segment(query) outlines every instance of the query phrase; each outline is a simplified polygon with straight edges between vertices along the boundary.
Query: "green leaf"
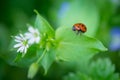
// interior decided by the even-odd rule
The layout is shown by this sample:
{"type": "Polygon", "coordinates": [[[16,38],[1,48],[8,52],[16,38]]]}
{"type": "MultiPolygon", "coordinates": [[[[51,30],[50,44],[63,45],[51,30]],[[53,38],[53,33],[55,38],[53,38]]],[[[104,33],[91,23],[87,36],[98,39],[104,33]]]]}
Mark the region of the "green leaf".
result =
{"type": "Polygon", "coordinates": [[[97,53],[101,51],[105,51],[107,50],[102,43],[98,40],[94,38],[86,36],[87,35],[82,34],[76,35],[76,33],[71,30],[73,29],[66,27],[60,27],[58,30],[57,28],[56,35],[55,37],[59,44],[58,45],[56,50],[57,56],[59,59],[71,61],[78,61],[84,63],[84,62],[89,60],[91,58],[97,53]]]}
{"type": "Polygon", "coordinates": [[[47,33],[46,34],[52,37],[54,37],[54,32],[55,34],[54,30],[46,20],[35,10],[35,11],[37,14],[37,15],[35,23],[35,28],[36,26],[39,30],[41,34],[47,33]]]}
{"type": "Polygon", "coordinates": [[[76,73],[70,73],[63,78],[65,80],[95,80],[93,79],[86,74],[78,72],[76,73]]]}
{"type": "Polygon", "coordinates": [[[32,63],[30,66],[29,70],[28,71],[28,78],[32,79],[36,74],[39,68],[39,65],[36,63],[32,63]]]}
{"type": "Polygon", "coordinates": [[[52,64],[55,59],[55,53],[53,49],[51,49],[51,50],[47,52],[43,58],[41,63],[45,71],[45,75],[52,64]]]}
{"type": "Polygon", "coordinates": [[[7,59],[8,63],[10,63],[11,65],[15,65],[20,67],[29,67],[29,65],[36,61],[38,57],[36,53],[38,53],[36,52],[36,49],[39,49],[37,48],[38,47],[38,45],[33,45],[29,47],[27,52],[26,55],[23,58],[22,55],[23,53],[17,53],[16,49],[14,51],[11,51],[11,55],[7,55],[8,59],[7,59]],[[11,58],[12,58],[12,59],[11,58]],[[10,59],[11,59],[11,60],[10,59]]]}
{"type": "Polygon", "coordinates": [[[106,59],[99,59],[96,61],[94,61],[88,65],[87,66],[86,71],[84,72],[77,71],[76,73],[70,73],[64,77],[64,80],[119,80],[119,74],[117,73],[115,73],[115,67],[111,62],[109,59],[105,58],[106,59]]]}
{"type": "Polygon", "coordinates": [[[95,79],[96,80],[119,80],[119,74],[117,73],[115,73],[115,67],[111,62],[109,59],[105,58],[106,59],[99,59],[95,61],[93,61],[93,62],[89,64],[89,70],[86,71],[89,71],[89,75],[95,79]]]}
{"type": "Polygon", "coordinates": [[[15,62],[19,61],[22,57],[22,54],[21,53],[17,53],[17,55],[14,61],[15,62]]]}
{"type": "Polygon", "coordinates": [[[95,4],[94,3],[94,2],[86,0],[74,0],[69,3],[67,4],[69,4],[66,11],[62,12],[63,13],[59,15],[60,19],[58,19],[59,21],[57,22],[61,22],[59,24],[63,26],[73,27],[72,26],[74,25],[72,24],[79,23],[84,23],[87,27],[88,30],[86,34],[92,36],[94,36],[96,33],[97,27],[98,29],[99,20],[100,16],[99,18],[99,13],[97,8],[95,4]]]}

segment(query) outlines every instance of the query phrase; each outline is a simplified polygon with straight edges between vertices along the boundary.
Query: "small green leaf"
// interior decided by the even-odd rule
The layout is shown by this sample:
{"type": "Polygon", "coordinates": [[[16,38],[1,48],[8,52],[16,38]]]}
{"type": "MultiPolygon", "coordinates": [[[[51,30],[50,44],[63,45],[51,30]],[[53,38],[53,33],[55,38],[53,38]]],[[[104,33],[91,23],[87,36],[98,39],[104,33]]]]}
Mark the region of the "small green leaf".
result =
{"type": "Polygon", "coordinates": [[[55,59],[55,53],[53,49],[51,49],[51,50],[47,52],[43,58],[41,63],[45,71],[45,75],[46,74],[49,68],[52,64],[55,59]]]}
{"type": "Polygon", "coordinates": [[[18,53],[14,61],[15,62],[19,61],[22,57],[22,54],[20,53],[18,53]]]}
{"type": "Polygon", "coordinates": [[[57,57],[60,59],[65,60],[78,61],[84,63],[84,61],[88,61],[92,56],[101,51],[105,51],[107,50],[102,43],[98,40],[94,38],[86,36],[87,35],[82,34],[76,35],[76,33],[71,30],[73,29],[66,27],[61,27],[56,31],[56,35],[55,37],[59,44],[58,44],[56,52],[57,53],[57,57]]]}
{"type": "Polygon", "coordinates": [[[99,59],[95,61],[93,61],[93,62],[89,64],[89,69],[88,72],[89,70],[89,75],[95,79],[96,80],[119,80],[119,74],[117,73],[115,73],[115,67],[108,58],[104,58],[106,59],[99,59]]]}
{"type": "Polygon", "coordinates": [[[93,79],[86,74],[78,72],[76,73],[69,73],[66,77],[65,75],[64,80],[95,80],[93,79]]]}
{"type": "Polygon", "coordinates": [[[37,14],[36,20],[35,23],[35,28],[36,26],[39,30],[41,34],[47,33],[46,34],[52,37],[54,37],[54,32],[55,34],[54,30],[46,20],[35,10],[34,10],[37,14]]]}
{"type": "Polygon", "coordinates": [[[28,71],[28,78],[32,79],[36,74],[39,68],[39,65],[36,63],[32,63],[30,66],[29,70],[28,71]]]}
{"type": "Polygon", "coordinates": [[[28,48],[26,55],[23,58],[22,55],[23,53],[17,53],[16,49],[14,52],[13,51],[11,52],[12,55],[8,55],[9,59],[8,59],[8,62],[10,60],[10,58],[12,58],[12,61],[11,62],[9,62],[10,64],[15,65],[20,67],[29,67],[29,65],[36,61],[38,57],[37,57],[37,54],[36,54],[37,52],[36,52],[36,49],[38,49],[37,47],[38,47],[38,45],[33,45],[28,48]],[[14,57],[13,56],[14,56],[14,57]],[[12,57],[13,57],[13,58],[12,57]]]}

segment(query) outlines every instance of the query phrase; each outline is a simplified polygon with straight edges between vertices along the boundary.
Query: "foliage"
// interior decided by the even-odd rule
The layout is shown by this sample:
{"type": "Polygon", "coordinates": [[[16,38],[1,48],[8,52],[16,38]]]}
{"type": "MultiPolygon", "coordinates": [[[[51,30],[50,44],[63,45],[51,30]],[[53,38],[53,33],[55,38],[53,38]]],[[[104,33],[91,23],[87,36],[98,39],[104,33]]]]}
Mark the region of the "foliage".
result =
{"type": "MultiPolygon", "coordinates": [[[[98,40],[96,39],[91,37],[89,37],[87,35],[81,34],[80,35],[77,35],[71,30],[71,27],[61,27],[57,29],[55,33],[51,26],[49,24],[42,16],[40,16],[40,14],[37,11],[35,11],[37,13],[37,17],[35,22],[35,26],[37,29],[39,29],[40,32],[40,37],[41,37],[41,39],[38,45],[31,45],[31,47],[28,49],[28,52],[26,54],[25,57],[22,58],[21,56],[17,56],[16,60],[15,60],[15,63],[21,63],[18,65],[29,66],[30,64],[34,64],[34,63],[38,65],[39,64],[39,66],[42,66],[44,69],[45,70],[45,75],[47,73],[47,71],[52,64],[55,61],[55,58],[57,58],[57,60],[64,60],[64,61],[75,61],[75,62],[79,62],[79,64],[81,64],[82,65],[82,63],[84,63],[84,62],[88,62],[90,58],[91,59],[95,54],[98,53],[99,51],[106,51],[107,49],[103,46],[103,44],[98,40]],[[54,34],[56,35],[54,36],[54,34]]],[[[32,65],[30,66],[30,70],[28,74],[30,78],[32,78],[34,74],[33,75],[31,75],[31,71],[33,71],[34,70],[32,66],[34,65],[32,65]],[[33,70],[31,70],[32,68],[33,70]]],[[[23,53],[20,53],[18,55],[23,54],[23,53]]],[[[38,69],[35,69],[35,70],[38,70],[38,69]]],[[[37,72],[37,71],[34,71],[37,72]]]]}
{"type": "Polygon", "coordinates": [[[16,0],[1,0],[0,7],[1,11],[0,20],[0,69],[0,80],[27,80],[27,77],[34,80],[62,80],[62,78],[65,80],[118,80],[118,75],[116,72],[120,73],[120,65],[119,61],[120,57],[120,27],[120,0],[29,0],[24,0],[20,1],[16,0]],[[72,29],[74,23],[81,23],[85,24],[87,28],[87,32],[76,35],[76,33],[72,29]],[[31,25],[34,30],[33,33],[35,32],[37,31],[38,35],[36,33],[34,34],[36,35],[28,38],[25,42],[21,41],[16,43],[15,36],[19,36],[21,33],[24,37],[26,33],[32,34],[29,28],[31,25]],[[28,47],[23,44],[27,44],[31,39],[32,43],[28,47]],[[20,43],[19,47],[14,48],[14,46],[20,43]],[[32,9],[37,9],[40,13],[40,14],[35,10],[32,9]],[[33,39],[37,35],[39,40],[37,38],[33,39]],[[106,57],[110,59],[102,59],[106,57]],[[98,61],[90,61],[94,59],[98,61]],[[26,73],[28,69],[28,74],[26,73]],[[26,23],[28,24],[26,27],[26,23]],[[108,51],[106,51],[107,49],[108,47],[108,51]],[[27,48],[27,53],[26,51],[27,48]]]}
{"type": "Polygon", "coordinates": [[[119,76],[116,72],[115,74],[115,67],[111,62],[109,59],[99,59],[96,61],[91,62],[87,67],[86,72],[87,73],[84,73],[78,72],[74,74],[75,73],[70,73],[69,75],[64,77],[64,80],[119,80],[119,76]]]}

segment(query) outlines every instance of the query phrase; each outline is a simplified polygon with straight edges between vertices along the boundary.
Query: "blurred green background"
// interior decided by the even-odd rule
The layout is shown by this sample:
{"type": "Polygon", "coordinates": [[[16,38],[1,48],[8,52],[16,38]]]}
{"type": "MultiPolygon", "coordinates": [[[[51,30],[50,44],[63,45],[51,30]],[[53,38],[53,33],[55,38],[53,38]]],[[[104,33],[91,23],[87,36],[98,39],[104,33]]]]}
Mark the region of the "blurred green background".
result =
{"type": "MultiPolygon", "coordinates": [[[[28,80],[27,77],[27,68],[23,68],[15,66],[9,63],[13,59],[9,58],[9,55],[12,55],[9,50],[9,47],[12,37],[10,37],[15,35],[20,31],[25,31],[27,28],[26,24],[28,23],[32,25],[34,25],[35,18],[36,14],[32,11],[35,9],[38,10],[39,13],[50,22],[54,29],[56,29],[61,26],[65,26],[72,27],[73,24],[76,23],[80,22],[85,24],[86,25],[88,30],[85,34],[89,36],[92,36],[100,40],[108,49],[108,51],[101,54],[102,53],[95,55],[93,59],[95,60],[98,58],[109,58],[111,61],[115,66],[115,72],[120,73],[120,23],[120,0],[1,0],[0,3],[0,80],[28,80]]],[[[71,71],[74,72],[73,65],[74,64],[69,64],[64,66],[65,63],[60,63],[58,64],[54,63],[49,71],[47,77],[42,74],[43,70],[39,71],[35,78],[32,80],[61,80],[67,73],[71,71]],[[56,71],[58,72],[54,72],[54,70],[56,71]]]]}

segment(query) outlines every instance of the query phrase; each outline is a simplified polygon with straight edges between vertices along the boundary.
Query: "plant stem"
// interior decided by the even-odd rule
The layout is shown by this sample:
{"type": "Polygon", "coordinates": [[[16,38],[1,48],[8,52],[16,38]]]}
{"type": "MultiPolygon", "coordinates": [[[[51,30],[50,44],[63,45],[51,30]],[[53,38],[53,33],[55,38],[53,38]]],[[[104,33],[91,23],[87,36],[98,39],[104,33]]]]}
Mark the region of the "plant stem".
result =
{"type": "Polygon", "coordinates": [[[40,62],[47,52],[47,51],[46,47],[42,54],[39,58],[36,63],[38,64],[40,62]]]}

